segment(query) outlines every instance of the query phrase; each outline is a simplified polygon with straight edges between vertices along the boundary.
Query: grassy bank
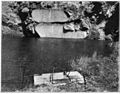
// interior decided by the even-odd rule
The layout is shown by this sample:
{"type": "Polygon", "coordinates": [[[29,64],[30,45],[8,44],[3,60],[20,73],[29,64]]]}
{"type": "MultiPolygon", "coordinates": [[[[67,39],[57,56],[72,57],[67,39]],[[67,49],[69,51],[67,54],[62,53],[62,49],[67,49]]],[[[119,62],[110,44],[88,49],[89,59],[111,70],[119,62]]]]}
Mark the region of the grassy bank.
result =
{"type": "Polygon", "coordinates": [[[96,56],[96,53],[94,53],[92,58],[90,57],[81,57],[80,59],[74,60],[72,62],[72,66],[74,70],[78,70],[79,72],[83,74],[86,80],[86,90],[93,91],[104,91],[113,92],[118,91],[118,59],[117,61],[118,53],[117,48],[114,49],[116,50],[114,50],[112,55],[109,56],[111,57],[108,57],[96,56]]]}

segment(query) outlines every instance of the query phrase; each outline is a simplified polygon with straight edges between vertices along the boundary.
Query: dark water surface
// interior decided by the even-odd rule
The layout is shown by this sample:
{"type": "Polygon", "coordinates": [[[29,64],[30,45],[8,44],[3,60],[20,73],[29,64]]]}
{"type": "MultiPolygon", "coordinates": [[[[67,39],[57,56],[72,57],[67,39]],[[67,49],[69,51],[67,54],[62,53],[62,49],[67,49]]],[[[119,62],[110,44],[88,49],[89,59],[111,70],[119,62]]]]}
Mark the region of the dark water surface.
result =
{"type": "Polygon", "coordinates": [[[32,38],[28,38],[14,37],[4,36],[2,39],[2,86],[4,86],[4,85],[11,88],[11,90],[14,88],[24,88],[22,87],[28,84],[33,80],[32,76],[35,74],[39,74],[52,72],[54,67],[55,69],[55,71],[60,71],[72,69],[69,66],[69,61],[73,59],[78,58],[82,56],[86,56],[93,57],[91,56],[95,53],[97,53],[97,55],[108,56],[112,53],[113,49],[113,47],[111,47],[107,44],[109,43],[104,41],[90,40],[70,39],[56,39],[44,38],[38,39],[32,38]]]}

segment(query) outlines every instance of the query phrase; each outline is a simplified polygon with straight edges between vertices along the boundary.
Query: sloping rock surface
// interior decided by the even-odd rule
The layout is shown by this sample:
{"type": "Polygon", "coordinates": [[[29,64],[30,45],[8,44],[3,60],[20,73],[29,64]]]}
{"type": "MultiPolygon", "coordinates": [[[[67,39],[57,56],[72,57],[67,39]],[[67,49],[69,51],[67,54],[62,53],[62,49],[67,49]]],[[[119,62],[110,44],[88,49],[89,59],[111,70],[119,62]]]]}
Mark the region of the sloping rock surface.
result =
{"type": "Polygon", "coordinates": [[[65,13],[64,12],[64,11],[56,9],[48,10],[49,9],[45,10],[46,9],[41,10],[39,9],[35,9],[37,10],[33,10],[32,13],[33,20],[35,20],[37,22],[64,22],[68,21],[68,19],[65,13]]]}
{"type": "Polygon", "coordinates": [[[43,23],[45,24],[42,23],[40,24],[38,24],[35,29],[36,31],[40,36],[41,37],[46,37],[61,38],[86,38],[87,36],[86,32],[78,31],[77,32],[73,31],[65,33],[63,31],[63,25],[61,24],[49,24],[45,23],[47,24],[43,23]]]}

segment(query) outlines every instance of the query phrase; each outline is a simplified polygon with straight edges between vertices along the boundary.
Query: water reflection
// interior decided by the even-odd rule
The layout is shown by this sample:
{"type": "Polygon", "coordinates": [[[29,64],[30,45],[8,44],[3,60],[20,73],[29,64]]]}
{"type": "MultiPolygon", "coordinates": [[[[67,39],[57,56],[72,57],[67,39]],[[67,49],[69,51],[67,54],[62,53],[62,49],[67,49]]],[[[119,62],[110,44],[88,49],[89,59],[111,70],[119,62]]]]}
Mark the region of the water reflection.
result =
{"type": "Polygon", "coordinates": [[[17,38],[8,37],[3,36],[5,37],[2,40],[2,85],[6,85],[11,88],[11,84],[15,83],[15,87],[19,88],[23,88],[24,87],[28,84],[33,84],[33,75],[35,74],[50,73],[54,71],[55,72],[59,72],[67,70],[71,70],[69,63],[70,60],[83,56],[85,56],[92,57],[94,52],[97,55],[109,56],[112,52],[113,48],[109,46],[105,46],[108,45],[108,42],[93,40],[88,40],[68,39],[52,39],[48,38],[44,39],[26,38],[17,38]]]}

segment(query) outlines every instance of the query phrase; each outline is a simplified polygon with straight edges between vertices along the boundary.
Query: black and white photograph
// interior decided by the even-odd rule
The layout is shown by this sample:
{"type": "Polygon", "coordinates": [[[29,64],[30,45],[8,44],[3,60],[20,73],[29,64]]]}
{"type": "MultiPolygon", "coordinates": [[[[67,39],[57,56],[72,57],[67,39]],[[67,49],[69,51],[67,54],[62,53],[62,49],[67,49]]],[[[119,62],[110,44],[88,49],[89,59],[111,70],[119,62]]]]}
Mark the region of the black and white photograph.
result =
{"type": "Polygon", "coordinates": [[[93,92],[119,92],[120,90],[119,83],[120,85],[119,77],[119,73],[120,69],[119,64],[119,46],[120,48],[119,39],[119,1],[74,1],[61,1],[43,1],[18,1],[13,0],[9,1],[1,1],[1,92],[9,92],[22,93],[27,92],[34,93],[32,92],[42,93],[40,92],[47,93],[54,92],[58,93],[81,92],[86,92],[84,93],[93,92]]]}

